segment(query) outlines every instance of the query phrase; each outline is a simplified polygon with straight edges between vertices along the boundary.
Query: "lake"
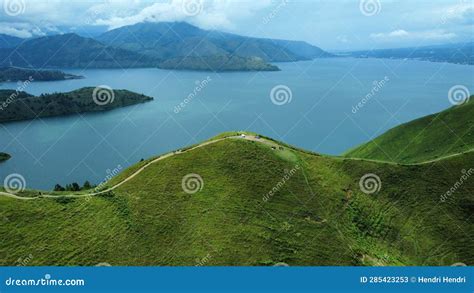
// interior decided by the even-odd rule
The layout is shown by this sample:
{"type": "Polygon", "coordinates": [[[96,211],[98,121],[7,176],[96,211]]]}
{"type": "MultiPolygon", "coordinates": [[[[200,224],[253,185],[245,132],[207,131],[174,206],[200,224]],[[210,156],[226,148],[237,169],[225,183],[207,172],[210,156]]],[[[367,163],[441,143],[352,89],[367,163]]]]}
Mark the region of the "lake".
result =
{"type": "MultiPolygon", "coordinates": [[[[337,155],[384,132],[388,129],[405,122],[449,107],[448,92],[453,85],[464,85],[474,93],[474,66],[399,60],[335,58],[301,62],[277,64],[282,70],[278,72],[255,72],[221,73],[174,71],[155,69],[105,69],[95,70],[63,69],[68,73],[84,75],[85,79],[48,82],[34,82],[27,86],[26,91],[35,94],[68,91],[87,86],[107,85],[115,89],[126,89],[154,97],[152,102],[106,112],[2,124],[0,128],[0,150],[12,154],[12,159],[0,165],[0,181],[13,172],[25,177],[28,188],[52,189],[56,183],[85,182],[99,183],[114,169],[128,166],[146,158],[197,143],[225,131],[242,130],[257,132],[305,149],[328,154],[337,155]]],[[[17,89],[17,83],[3,83],[0,88],[17,89]]]]}

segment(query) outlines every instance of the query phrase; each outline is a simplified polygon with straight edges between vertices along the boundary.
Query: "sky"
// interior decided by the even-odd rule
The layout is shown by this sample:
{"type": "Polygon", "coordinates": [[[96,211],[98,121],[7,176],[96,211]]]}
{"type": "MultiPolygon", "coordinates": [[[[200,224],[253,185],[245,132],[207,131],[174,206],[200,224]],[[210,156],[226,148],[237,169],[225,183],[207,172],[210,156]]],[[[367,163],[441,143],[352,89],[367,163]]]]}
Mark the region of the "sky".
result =
{"type": "Polygon", "coordinates": [[[327,50],[338,51],[346,51],[364,49],[392,48],[474,41],[474,0],[327,0],[323,1],[315,0],[164,0],[158,1],[136,0],[1,0],[3,8],[0,12],[0,33],[25,38],[60,33],[75,32],[84,36],[93,36],[108,30],[141,22],[185,21],[205,29],[213,29],[250,36],[297,40],[302,40],[327,50]]]}

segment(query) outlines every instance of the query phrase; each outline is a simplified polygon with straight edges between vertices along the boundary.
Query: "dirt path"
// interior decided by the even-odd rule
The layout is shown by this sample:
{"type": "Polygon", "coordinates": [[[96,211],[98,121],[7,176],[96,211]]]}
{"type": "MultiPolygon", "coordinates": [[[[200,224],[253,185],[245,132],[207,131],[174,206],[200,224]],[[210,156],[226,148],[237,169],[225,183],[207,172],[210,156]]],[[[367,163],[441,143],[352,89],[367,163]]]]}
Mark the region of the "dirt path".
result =
{"type": "MultiPolygon", "coordinates": [[[[278,143],[264,138],[257,138],[254,136],[246,135],[244,136],[232,136],[209,141],[205,142],[181,152],[172,152],[161,156],[151,161],[140,168],[122,181],[111,187],[101,191],[82,194],[70,194],[62,195],[44,194],[34,197],[29,197],[19,196],[15,194],[6,192],[0,192],[0,196],[10,197],[11,198],[21,200],[32,200],[42,198],[60,198],[64,197],[71,198],[79,198],[98,195],[112,191],[134,178],[149,166],[167,158],[187,152],[212,144],[228,139],[242,139],[256,142],[268,145],[276,148],[280,146],[278,143]]],[[[400,165],[418,165],[432,163],[444,159],[464,154],[474,150],[461,153],[449,155],[447,156],[419,163],[411,164],[398,164],[400,165]]],[[[353,160],[373,162],[389,164],[396,164],[398,163],[383,161],[357,158],[331,157],[336,159],[353,160]]]]}

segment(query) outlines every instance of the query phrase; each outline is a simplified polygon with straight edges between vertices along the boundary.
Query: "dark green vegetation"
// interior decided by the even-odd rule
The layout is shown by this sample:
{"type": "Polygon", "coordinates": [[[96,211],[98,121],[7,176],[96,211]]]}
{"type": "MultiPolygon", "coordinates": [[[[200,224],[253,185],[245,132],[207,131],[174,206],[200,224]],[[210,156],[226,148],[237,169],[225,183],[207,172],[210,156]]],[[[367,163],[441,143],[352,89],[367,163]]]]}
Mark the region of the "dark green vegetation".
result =
{"type": "Polygon", "coordinates": [[[11,158],[11,156],[10,155],[6,153],[0,152],[0,162],[6,161],[7,160],[11,158]]]}
{"type": "Polygon", "coordinates": [[[0,66],[8,66],[44,68],[46,67],[79,68],[120,68],[143,67],[150,67],[157,66],[158,62],[152,58],[145,56],[141,54],[113,47],[107,46],[93,39],[81,37],[72,33],[68,34],[49,36],[31,39],[25,41],[13,48],[0,49],[0,66]]]}
{"type": "Polygon", "coordinates": [[[347,152],[345,156],[404,163],[411,163],[420,162],[437,159],[451,155],[473,150],[474,146],[474,97],[471,97],[467,103],[457,106],[452,107],[444,111],[415,120],[401,125],[392,129],[373,140],[347,152]]]}
{"type": "MultiPolygon", "coordinates": [[[[473,213],[474,180],[466,181],[442,204],[439,199],[459,178],[462,169],[468,169],[474,162],[474,155],[470,153],[425,165],[408,166],[320,156],[286,147],[274,150],[267,144],[231,138],[175,155],[151,165],[138,175],[111,192],[95,197],[19,200],[0,196],[0,265],[14,265],[19,258],[32,254],[30,265],[94,265],[105,262],[114,265],[270,265],[282,262],[292,265],[449,265],[459,262],[474,265],[474,221],[466,221],[473,213]],[[375,173],[381,178],[382,186],[378,193],[368,195],[360,191],[359,180],[366,173],[375,173]],[[190,195],[182,190],[182,178],[189,173],[200,174],[204,183],[200,191],[190,195]],[[199,261],[206,257],[206,263],[199,261]]],[[[107,184],[112,186],[148,162],[143,161],[127,170],[107,184]]]]}
{"type": "Polygon", "coordinates": [[[206,57],[227,55],[245,57],[258,57],[268,62],[287,62],[333,56],[319,48],[303,42],[257,38],[253,38],[215,31],[204,30],[184,22],[162,22],[160,23],[141,23],[115,29],[100,35],[97,39],[105,44],[141,53],[164,60],[187,57],[206,57]]]}
{"type": "Polygon", "coordinates": [[[24,92],[20,92],[13,90],[0,90],[0,106],[2,110],[0,113],[0,122],[5,122],[19,120],[25,120],[46,117],[75,114],[80,113],[105,111],[150,101],[154,98],[124,90],[116,90],[110,91],[106,89],[102,90],[98,90],[94,95],[94,88],[88,87],[64,93],[43,94],[39,96],[34,96],[24,92]],[[102,98],[99,93],[106,93],[102,98]],[[96,101],[94,99],[95,95],[96,101]]]}
{"type": "Polygon", "coordinates": [[[195,57],[175,58],[164,61],[160,64],[160,68],[167,69],[180,69],[206,71],[279,71],[278,67],[265,62],[264,60],[258,57],[245,57],[226,55],[215,55],[217,56],[205,57],[195,57]]]}
{"type": "Polygon", "coordinates": [[[474,65],[474,42],[469,43],[449,44],[448,45],[430,46],[411,48],[380,49],[379,50],[363,51],[351,52],[350,55],[354,57],[369,58],[379,58],[402,59],[408,58],[409,59],[416,59],[435,62],[444,62],[460,64],[467,64],[474,65]]]}
{"type": "Polygon", "coordinates": [[[186,23],[180,22],[164,23],[142,23],[131,26],[126,26],[106,32],[95,39],[82,37],[72,33],[30,39],[26,40],[6,39],[4,45],[0,42],[0,66],[10,66],[42,68],[48,67],[75,68],[121,68],[144,67],[158,67],[166,69],[176,69],[222,71],[273,71],[279,68],[267,62],[308,60],[316,58],[334,56],[316,47],[304,42],[253,38],[213,31],[206,31],[186,23]]]}
{"type": "Polygon", "coordinates": [[[83,77],[75,75],[68,74],[58,70],[36,70],[24,68],[10,67],[0,68],[0,82],[19,81],[24,81],[28,80],[33,81],[49,81],[58,80],[77,79],[83,77]]]}

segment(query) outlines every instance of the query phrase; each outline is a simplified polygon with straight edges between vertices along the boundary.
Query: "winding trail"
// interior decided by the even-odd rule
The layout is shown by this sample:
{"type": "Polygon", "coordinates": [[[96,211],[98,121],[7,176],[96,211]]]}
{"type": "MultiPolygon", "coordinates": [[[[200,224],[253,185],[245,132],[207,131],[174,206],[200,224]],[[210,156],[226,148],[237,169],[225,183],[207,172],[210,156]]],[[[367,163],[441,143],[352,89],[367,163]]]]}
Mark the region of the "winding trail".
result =
{"type": "MultiPolygon", "coordinates": [[[[128,177],[115,185],[104,190],[95,192],[80,194],[67,194],[63,195],[43,194],[33,197],[19,196],[13,193],[4,192],[0,191],[0,196],[3,196],[19,200],[31,200],[43,198],[80,198],[100,195],[114,190],[134,178],[151,165],[167,158],[187,152],[212,144],[228,139],[243,139],[268,145],[272,147],[279,147],[281,145],[274,141],[263,138],[257,138],[252,135],[246,135],[244,136],[231,136],[208,141],[202,143],[184,151],[176,151],[165,154],[149,162],[141,167],[128,177]]],[[[323,157],[344,160],[353,160],[380,163],[392,165],[410,166],[427,164],[449,158],[466,154],[474,151],[474,149],[465,152],[453,154],[438,158],[418,163],[407,163],[405,164],[386,161],[358,158],[331,156],[321,156],[323,157]]]]}

